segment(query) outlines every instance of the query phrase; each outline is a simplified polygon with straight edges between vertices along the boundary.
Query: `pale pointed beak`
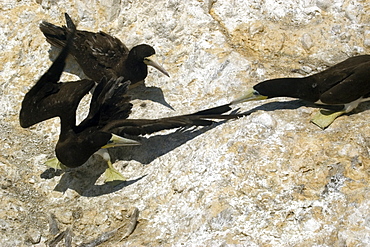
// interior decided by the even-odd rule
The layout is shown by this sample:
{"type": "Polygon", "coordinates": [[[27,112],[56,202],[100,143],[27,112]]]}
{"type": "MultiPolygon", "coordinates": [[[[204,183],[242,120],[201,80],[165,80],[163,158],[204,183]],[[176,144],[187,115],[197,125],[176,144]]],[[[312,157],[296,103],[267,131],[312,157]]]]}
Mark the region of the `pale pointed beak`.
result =
{"type": "Polygon", "coordinates": [[[101,148],[108,148],[120,146],[126,146],[141,145],[140,142],[126,138],[113,134],[112,135],[112,136],[108,143],[101,148]]]}
{"type": "Polygon", "coordinates": [[[261,95],[258,91],[257,91],[252,88],[251,88],[241,97],[231,102],[233,105],[248,101],[261,100],[267,99],[269,97],[261,95]]]}
{"type": "Polygon", "coordinates": [[[154,58],[152,57],[156,55],[153,55],[145,58],[144,59],[144,63],[149,66],[151,66],[155,68],[167,76],[170,77],[167,71],[161,66],[153,59],[154,58]]]}

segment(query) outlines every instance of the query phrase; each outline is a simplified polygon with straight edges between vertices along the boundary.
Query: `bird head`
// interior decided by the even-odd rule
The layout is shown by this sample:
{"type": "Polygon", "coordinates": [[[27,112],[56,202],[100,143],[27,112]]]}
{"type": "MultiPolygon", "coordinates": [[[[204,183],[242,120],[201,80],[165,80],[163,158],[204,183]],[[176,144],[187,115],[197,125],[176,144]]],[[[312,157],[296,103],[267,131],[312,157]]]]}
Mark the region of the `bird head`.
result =
{"type": "Polygon", "coordinates": [[[259,100],[263,100],[268,98],[268,96],[262,95],[256,90],[253,88],[252,88],[248,90],[247,91],[244,95],[237,99],[231,102],[231,104],[236,104],[248,101],[259,100]]]}
{"type": "Polygon", "coordinates": [[[150,46],[145,44],[141,44],[132,48],[129,55],[133,56],[133,59],[139,62],[142,62],[147,65],[151,66],[155,68],[164,74],[169,77],[169,75],[167,71],[155,61],[155,52],[154,48],[150,46]]]}

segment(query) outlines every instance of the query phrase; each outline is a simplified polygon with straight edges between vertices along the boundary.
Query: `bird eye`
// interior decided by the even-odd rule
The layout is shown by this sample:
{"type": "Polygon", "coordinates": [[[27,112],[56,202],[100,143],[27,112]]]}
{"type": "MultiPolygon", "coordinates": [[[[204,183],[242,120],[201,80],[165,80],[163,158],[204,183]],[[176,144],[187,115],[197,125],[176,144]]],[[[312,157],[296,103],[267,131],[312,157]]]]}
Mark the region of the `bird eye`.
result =
{"type": "Polygon", "coordinates": [[[253,92],[253,95],[257,96],[261,94],[257,91],[255,89],[253,92]]]}

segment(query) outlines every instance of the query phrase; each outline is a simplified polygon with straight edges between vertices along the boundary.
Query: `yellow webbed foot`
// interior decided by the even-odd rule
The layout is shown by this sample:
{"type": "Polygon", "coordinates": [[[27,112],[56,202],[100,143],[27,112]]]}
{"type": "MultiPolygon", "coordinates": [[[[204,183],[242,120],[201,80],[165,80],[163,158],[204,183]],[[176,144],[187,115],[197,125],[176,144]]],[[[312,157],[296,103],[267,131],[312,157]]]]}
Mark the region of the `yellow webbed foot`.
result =
{"type": "Polygon", "coordinates": [[[57,158],[53,158],[48,160],[44,163],[44,164],[49,167],[53,168],[57,170],[57,169],[61,170],[65,170],[68,168],[60,162],[57,158]]]}
{"type": "Polygon", "coordinates": [[[345,113],[344,111],[332,111],[324,109],[320,109],[320,111],[314,115],[311,121],[313,123],[322,129],[324,129],[328,127],[337,117],[345,113]]]}
{"type": "Polygon", "coordinates": [[[105,183],[109,182],[120,181],[126,181],[126,178],[119,172],[115,169],[110,161],[107,161],[108,165],[108,167],[105,172],[105,183]]]}

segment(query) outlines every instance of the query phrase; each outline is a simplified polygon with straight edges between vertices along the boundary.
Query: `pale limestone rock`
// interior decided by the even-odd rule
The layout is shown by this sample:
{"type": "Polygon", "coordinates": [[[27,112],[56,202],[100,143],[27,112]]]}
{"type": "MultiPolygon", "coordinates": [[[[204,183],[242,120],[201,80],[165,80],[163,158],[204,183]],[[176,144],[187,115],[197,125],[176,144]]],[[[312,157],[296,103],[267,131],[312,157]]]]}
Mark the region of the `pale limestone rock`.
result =
{"type": "MultiPolygon", "coordinates": [[[[56,236],[49,232],[50,213],[54,215],[60,231],[70,228],[73,232],[73,245],[86,243],[129,222],[130,208],[137,207],[140,212],[137,226],[132,234],[121,241],[124,227],[108,240],[109,245],[216,246],[238,244],[253,246],[315,246],[370,246],[369,224],[370,216],[369,196],[370,146],[369,103],[361,105],[353,114],[339,117],[329,128],[324,131],[309,123],[310,116],[318,109],[305,106],[302,102],[286,98],[240,104],[241,111],[253,111],[249,116],[207,128],[181,132],[168,131],[142,138],[142,146],[110,150],[116,166],[130,180],[120,185],[104,185],[102,175],[104,162],[95,155],[84,166],[61,175],[48,171],[42,162],[54,156],[53,151],[59,131],[59,120],[49,120],[28,129],[22,129],[18,122],[20,103],[25,93],[47,69],[59,51],[47,44],[37,26],[42,19],[64,26],[63,12],[67,11],[81,29],[107,32],[119,38],[129,47],[143,42],[155,47],[160,61],[172,77],[167,78],[151,68],[143,90],[146,94],[134,99],[133,118],[154,118],[187,113],[225,103],[241,95],[245,89],[262,80],[284,76],[300,76],[292,71],[301,71],[304,75],[318,72],[351,56],[369,52],[368,17],[366,2],[357,0],[313,1],[182,1],[178,0],[140,1],[115,0],[97,1],[65,0],[9,1],[0,2],[1,15],[0,36],[0,86],[1,140],[0,171],[1,207],[0,212],[1,246],[22,246],[40,241],[40,246],[56,236]]],[[[84,76],[73,59],[69,59],[64,80],[72,80],[84,76]]],[[[79,108],[79,119],[83,119],[88,103],[87,97],[79,108]]]]}
{"type": "Polygon", "coordinates": [[[309,50],[311,49],[314,44],[314,43],[312,39],[311,35],[308,34],[308,33],[304,33],[301,39],[301,40],[303,48],[308,51],[309,50]]]}

